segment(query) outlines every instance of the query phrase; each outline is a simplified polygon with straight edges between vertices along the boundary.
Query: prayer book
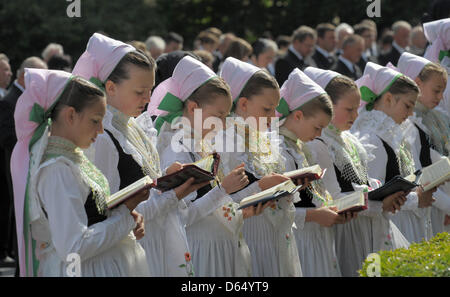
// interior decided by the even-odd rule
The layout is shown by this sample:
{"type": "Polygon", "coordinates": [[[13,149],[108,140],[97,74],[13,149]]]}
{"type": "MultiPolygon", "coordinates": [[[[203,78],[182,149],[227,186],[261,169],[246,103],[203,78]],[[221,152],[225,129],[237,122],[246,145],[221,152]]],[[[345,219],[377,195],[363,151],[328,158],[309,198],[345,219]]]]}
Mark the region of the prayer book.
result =
{"type": "Polygon", "coordinates": [[[333,202],[328,206],[334,206],[338,209],[337,213],[352,212],[359,212],[364,210],[368,208],[368,205],[367,192],[361,191],[357,191],[355,192],[347,195],[339,199],[333,200],[333,202]]]}

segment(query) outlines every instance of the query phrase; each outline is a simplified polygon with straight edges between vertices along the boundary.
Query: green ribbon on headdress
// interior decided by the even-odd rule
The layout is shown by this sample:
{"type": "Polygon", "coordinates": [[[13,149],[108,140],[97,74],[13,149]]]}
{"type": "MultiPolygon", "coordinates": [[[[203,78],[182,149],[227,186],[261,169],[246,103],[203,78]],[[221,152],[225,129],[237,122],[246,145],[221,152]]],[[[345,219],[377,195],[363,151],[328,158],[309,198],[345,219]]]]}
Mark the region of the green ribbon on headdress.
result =
{"type": "Polygon", "coordinates": [[[289,105],[288,105],[287,101],[283,98],[281,98],[279,102],[279,104],[276,109],[282,116],[281,115],[280,119],[283,119],[287,117],[290,113],[289,105]]]}
{"type": "Polygon", "coordinates": [[[445,50],[447,51],[441,50],[439,53],[439,58],[438,56],[439,61],[443,61],[441,60],[446,56],[450,58],[450,50],[445,50]]]}
{"type": "Polygon", "coordinates": [[[366,107],[365,105],[366,110],[370,111],[372,110],[377,99],[378,99],[388,91],[393,84],[399,77],[403,75],[404,74],[397,74],[379,95],[373,92],[370,88],[366,86],[362,86],[360,87],[361,99],[366,102],[367,102],[366,107]]]}
{"type": "Polygon", "coordinates": [[[105,84],[99,79],[95,77],[92,77],[88,80],[91,82],[101,89],[104,93],[105,91],[105,84]]]}
{"type": "MultiPolygon", "coordinates": [[[[52,105],[45,111],[43,107],[35,102],[29,114],[29,120],[38,124],[38,126],[35,130],[29,144],[29,150],[31,151],[32,146],[42,137],[46,129],[51,123],[51,114],[59,100],[68,83],[72,80],[74,76],[70,76],[60,94],[56,99],[52,105]]],[[[36,248],[36,241],[31,238],[31,249],[32,259],[29,259],[28,260],[29,248],[29,239],[30,231],[28,227],[30,223],[29,206],[29,179],[30,177],[28,172],[26,189],[25,190],[24,215],[24,223],[23,228],[25,244],[25,257],[26,269],[27,271],[26,275],[31,275],[27,272],[30,271],[29,262],[31,260],[32,270],[32,275],[37,276],[39,265],[39,261],[36,256],[34,252],[36,248]]],[[[31,163],[31,156],[30,161],[31,163]]]]}
{"type": "Polygon", "coordinates": [[[184,103],[180,98],[168,92],[164,97],[158,107],[159,110],[163,110],[168,112],[168,114],[164,116],[158,116],[155,122],[155,127],[159,133],[162,126],[165,122],[172,123],[177,117],[182,116],[184,103]]]}

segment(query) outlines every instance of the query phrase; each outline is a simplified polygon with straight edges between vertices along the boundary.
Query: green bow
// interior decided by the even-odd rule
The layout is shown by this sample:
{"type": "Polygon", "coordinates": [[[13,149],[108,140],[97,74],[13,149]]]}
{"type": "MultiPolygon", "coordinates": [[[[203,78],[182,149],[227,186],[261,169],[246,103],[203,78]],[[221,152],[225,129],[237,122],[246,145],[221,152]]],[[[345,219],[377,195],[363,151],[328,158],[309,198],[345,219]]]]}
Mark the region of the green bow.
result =
{"type": "Polygon", "coordinates": [[[88,80],[91,82],[101,89],[104,93],[105,91],[105,84],[99,79],[95,77],[92,77],[88,80]]]}
{"type": "Polygon", "coordinates": [[[366,102],[367,102],[366,109],[366,110],[371,111],[373,108],[376,100],[386,93],[391,87],[397,79],[403,75],[402,73],[396,75],[380,94],[375,94],[371,89],[366,86],[362,86],[360,87],[361,99],[366,102]]]}
{"type": "Polygon", "coordinates": [[[288,104],[284,98],[281,98],[279,104],[276,109],[278,112],[282,114],[283,115],[279,118],[282,119],[283,119],[289,115],[290,113],[289,105],[288,104]]]}
{"type": "Polygon", "coordinates": [[[29,120],[34,122],[38,124],[39,125],[35,130],[33,135],[30,141],[29,148],[31,149],[32,145],[38,140],[41,138],[47,126],[51,124],[51,120],[50,117],[51,113],[55,106],[57,101],[55,101],[55,102],[46,112],[43,107],[36,103],[35,102],[30,112],[29,119],[29,120]]]}
{"type": "Polygon", "coordinates": [[[439,61],[443,61],[441,60],[446,56],[450,58],[450,50],[445,50],[447,51],[441,50],[439,53],[439,61]]]}
{"type": "Polygon", "coordinates": [[[155,127],[159,133],[162,126],[165,122],[172,123],[174,119],[182,115],[184,103],[180,98],[168,92],[164,97],[158,107],[159,110],[163,110],[168,112],[168,114],[164,116],[158,116],[155,122],[155,127]]]}

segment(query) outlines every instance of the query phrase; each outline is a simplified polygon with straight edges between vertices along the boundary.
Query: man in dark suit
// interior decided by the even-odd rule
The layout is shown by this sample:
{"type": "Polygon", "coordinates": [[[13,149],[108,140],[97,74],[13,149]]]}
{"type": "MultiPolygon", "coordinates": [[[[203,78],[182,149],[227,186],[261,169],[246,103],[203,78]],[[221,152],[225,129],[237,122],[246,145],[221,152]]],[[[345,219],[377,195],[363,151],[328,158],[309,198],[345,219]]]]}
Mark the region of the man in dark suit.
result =
{"type": "Polygon", "coordinates": [[[332,70],[349,77],[355,80],[362,76],[362,72],[360,68],[356,64],[361,58],[362,53],[364,49],[364,39],[358,35],[353,34],[348,36],[347,36],[343,43],[342,50],[343,50],[342,54],[338,57],[337,61],[332,68],[332,70]]]}
{"type": "Polygon", "coordinates": [[[361,69],[361,72],[364,72],[365,66],[368,62],[378,63],[378,61],[377,57],[373,56],[371,52],[371,48],[373,39],[373,35],[374,33],[372,29],[369,25],[364,23],[361,23],[354,26],[355,34],[356,34],[360,36],[364,39],[365,47],[360,59],[357,64],[360,69],[361,69]]]}
{"type": "Polygon", "coordinates": [[[316,40],[316,32],[311,28],[306,26],[302,26],[293,32],[292,39],[292,43],[289,47],[287,53],[278,59],[275,63],[275,77],[280,87],[288,77],[292,70],[296,68],[302,70],[308,66],[305,62],[305,58],[313,52],[316,40]]]}
{"type": "Polygon", "coordinates": [[[386,54],[380,55],[379,59],[380,65],[385,66],[390,61],[393,65],[397,65],[399,59],[402,53],[409,50],[408,46],[409,46],[410,39],[411,25],[405,21],[396,21],[392,26],[393,33],[393,37],[394,41],[392,43],[392,47],[390,51],[386,54]]]}
{"type": "Polygon", "coordinates": [[[317,67],[326,70],[330,69],[335,62],[336,58],[333,53],[336,47],[335,26],[331,24],[327,23],[323,23],[316,26],[317,38],[317,42],[315,51],[312,57],[317,67]]]}
{"type": "Polygon", "coordinates": [[[17,72],[17,78],[8,90],[7,94],[0,101],[0,152],[1,174],[6,176],[6,194],[0,197],[0,266],[14,266],[14,260],[8,255],[17,256],[17,251],[15,231],[14,199],[10,167],[11,154],[17,141],[15,130],[14,113],[17,101],[24,90],[24,68],[47,68],[46,64],[39,57],[30,57],[23,62],[17,72]]]}

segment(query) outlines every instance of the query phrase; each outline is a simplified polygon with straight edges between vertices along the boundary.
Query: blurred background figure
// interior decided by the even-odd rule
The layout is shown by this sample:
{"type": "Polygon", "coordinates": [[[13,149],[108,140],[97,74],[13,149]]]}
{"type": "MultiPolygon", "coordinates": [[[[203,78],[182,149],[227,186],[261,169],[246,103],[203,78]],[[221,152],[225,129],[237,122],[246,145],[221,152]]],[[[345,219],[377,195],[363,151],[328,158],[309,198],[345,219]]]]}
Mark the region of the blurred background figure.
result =
{"type": "Polygon", "coordinates": [[[361,36],[364,40],[364,50],[359,61],[358,60],[357,64],[362,72],[364,72],[365,66],[367,62],[371,62],[378,63],[378,60],[376,56],[372,55],[372,45],[374,32],[371,26],[366,23],[361,23],[354,26],[354,30],[357,35],[361,36]]]}
{"type": "Polygon", "coordinates": [[[251,63],[256,66],[262,68],[267,69],[274,76],[274,68],[273,63],[275,58],[278,51],[277,44],[272,40],[264,38],[260,38],[252,44],[253,52],[251,56],[251,63]]]}
{"type": "Polygon", "coordinates": [[[216,34],[210,32],[205,30],[201,32],[197,35],[195,43],[196,49],[200,50],[204,50],[210,52],[211,54],[216,51],[219,45],[219,39],[216,34]]]}
{"type": "Polygon", "coordinates": [[[150,52],[151,56],[156,60],[158,57],[164,53],[166,48],[166,44],[164,40],[159,36],[149,36],[145,42],[146,49],[150,52]]]}
{"type": "Polygon", "coordinates": [[[165,42],[166,44],[165,49],[165,53],[169,53],[173,51],[178,51],[183,49],[183,44],[184,40],[182,36],[174,32],[169,32],[169,33],[166,38],[165,42]]]}
{"type": "MultiPolygon", "coordinates": [[[[71,56],[66,54],[64,55],[56,54],[51,57],[47,63],[48,69],[57,70],[62,70],[68,72],[72,72],[72,66],[73,68],[72,60],[71,56]]],[[[41,61],[44,63],[46,62],[41,61]]],[[[39,67],[34,67],[37,68],[39,67]]]]}
{"type": "Polygon", "coordinates": [[[44,62],[48,63],[48,62],[52,56],[57,54],[62,55],[64,55],[64,50],[62,45],[55,43],[52,43],[48,44],[44,50],[43,50],[41,55],[44,61],[44,62]]]}
{"type": "Polygon", "coordinates": [[[223,58],[226,51],[231,43],[236,37],[233,33],[229,32],[228,33],[222,34],[219,39],[219,44],[216,50],[213,54],[215,58],[214,62],[213,63],[213,68],[214,72],[218,72],[220,66],[224,59],[223,58]]]}
{"type": "Polygon", "coordinates": [[[213,54],[208,51],[204,50],[194,50],[193,53],[199,57],[202,63],[203,63],[213,70],[213,66],[214,58],[213,54]]]}
{"type": "Polygon", "coordinates": [[[278,56],[282,56],[282,55],[286,54],[287,51],[291,42],[291,37],[286,35],[279,35],[276,40],[276,41],[278,48],[278,56]]]}
{"type": "Polygon", "coordinates": [[[393,40],[391,49],[388,53],[379,56],[380,65],[385,66],[389,62],[396,65],[402,53],[409,50],[410,38],[411,30],[411,26],[408,22],[404,21],[396,21],[392,26],[393,36],[393,40]]]}
{"type": "Polygon", "coordinates": [[[301,26],[293,32],[292,38],[292,42],[290,45],[286,54],[278,59],[275,63],[275,76],[278,83],[281,86],[288,77],[292,70],[296,68],[302,70],[310,65],[306,61],[313,52],[316,42],[316,34],[315,30],[307,26],[301,26]]]}
{"type": "Polygon", "coordinates": [[[317,42],[316,46],[315,51],[312,57],[316,67],[327,70],[330,69],[336,60],[334,53],[336,45],[335,28],[336,28],[333,24],[327,23],[321,23],[316,27],[317,37],[317,42]]]}
{"type": "Polygon", "coordinates": [[[339,56],[342,52],[342,46],[345,38],[350,35],[355,33],[354,32],[353,28],[348,24],[346,23],[342,23],[338,25],[335,30],[335,34],[337,42],[336,51],[336,56],[339,56]]]}
{"type": "Polygon", "coordinates": [[[364,39],[360,35],[353,34],[346,37],[343,42],[342,47],[342,54],[338,58],[337,62],[332,68],[332,70],[356,80],[362,76],[362,72],[357,64],[361,58],[363,52],[365,47],[364,39]]]}
{"type": "Polygon", "coordinates": [[[233,57],[239,60],[246,62],[248,62],[252,54],[253,50],[251,45],[245,40],[241,38],[235,38],[230,44],[226,51],[224,55],[224,60],[229,57],[233,57]]]}
{"type": "Polygon", "coordinates": [[[9,63],[9,59],[5,54],[1,53],[0,54],[0,98],[1,98],[6,95],[6,90],[8,86],[10,83],[12,75],[11,68],[9,63]]]}
{"type": "Polygon", "coordinates": [[[415,26],[411,31],[411,40],[409,52],[419,56],[423,56],[424,53],[427,45],[427,40],[424,33],[422,26],[415,26]]]}

